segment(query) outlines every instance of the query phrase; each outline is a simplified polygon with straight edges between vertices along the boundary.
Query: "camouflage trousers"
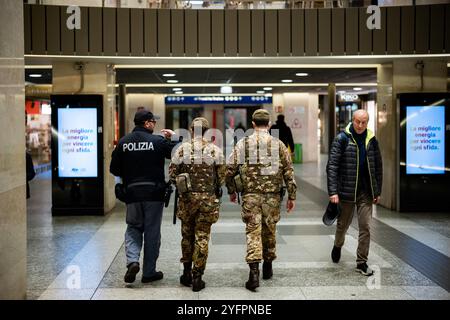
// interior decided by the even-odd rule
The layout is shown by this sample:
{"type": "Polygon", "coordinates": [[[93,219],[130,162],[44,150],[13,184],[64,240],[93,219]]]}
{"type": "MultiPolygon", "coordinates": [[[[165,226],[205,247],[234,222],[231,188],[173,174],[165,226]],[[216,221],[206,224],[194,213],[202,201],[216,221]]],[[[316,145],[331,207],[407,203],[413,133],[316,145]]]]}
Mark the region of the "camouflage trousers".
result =
{"type": "Polygon", "coordinates": [[[182,255],[180,262],[185,263],[193,262],[193,266],[192,270],[193,274],[203,274],[205,269],[208,255],[208,246],[210,237],[211,225],[217,221],[219,217],[219,209],[220,203],[214,194],[204,193],[191,193],[180,197],[177,214],[178,218],[182,221],[181,226],[182,239],[181,243],[182,255]]]}
{"type": "Polygon", "coordinates": [[[247,253],[246,258],[247,263],[259,262],[263,259],[265,261],[273,261],[276,257],[276,224],[280,218],[280,195],[275,193],[268,193],[264,194],[256,193],[245,193],[242,198],[242,219],[246,226],[247,253]]]}

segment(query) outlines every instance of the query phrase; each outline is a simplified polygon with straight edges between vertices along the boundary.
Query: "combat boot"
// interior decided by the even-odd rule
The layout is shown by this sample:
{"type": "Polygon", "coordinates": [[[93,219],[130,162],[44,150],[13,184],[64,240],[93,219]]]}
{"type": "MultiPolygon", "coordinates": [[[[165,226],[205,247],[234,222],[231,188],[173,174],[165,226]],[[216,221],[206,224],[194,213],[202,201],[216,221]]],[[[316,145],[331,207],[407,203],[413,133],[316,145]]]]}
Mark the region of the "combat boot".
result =
{"type": "Polygon", "coordinates": [[[200,274],[196,274],[193,276],[192,285],[192,290],[195,292],[197,292],[205,288],[205,283],[202,279],[202,275],[200,274]]]}
{"type": "Polygon", "coordinates": [[[272,262],[270,261],[264,261],[263,264],[263,279],[267,280],[268,279],[272,278],[273,274],[272,266],[272,262]]]}
{"type": "Polygon", "coordinates": [[[259,263],[257,262],[255,263],[250,263],[249,266],[250,270],[249,275],[249,279],[246,283],[245,286],[248,290],[253,291],[255,291],[256,288],[259,287],[259,263]]]}
{"type": "Polygon", "coordinates": [[[181,276],[180,277],[180,283],[185,286],[190,287],[192,284],[192,263],[190,262],[185,262],[187,263],[183,263],[184,267],[183,275],[181,276]]]}

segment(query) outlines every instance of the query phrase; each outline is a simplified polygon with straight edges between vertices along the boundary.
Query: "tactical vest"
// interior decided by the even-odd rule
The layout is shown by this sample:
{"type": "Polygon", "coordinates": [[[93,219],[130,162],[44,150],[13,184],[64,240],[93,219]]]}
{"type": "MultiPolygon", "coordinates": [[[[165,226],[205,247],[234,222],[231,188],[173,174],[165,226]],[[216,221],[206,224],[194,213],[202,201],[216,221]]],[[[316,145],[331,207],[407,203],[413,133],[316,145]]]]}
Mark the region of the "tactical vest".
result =
{"type": "MultiPolygon", "coordinates": [[[[189,174],[191,184],[192,188],[192,192],[205,192],[210,193],[215,192],[216,179],[217,179],[216,175],[215,164],[208,164],[203,160],[201,164],[196,164],[194,160],[194,140],[191,141],[190,164],[183,164],[183,171],[189,174]]],[[[209,145],[206,143],[202,142],[201,155],[203,156],[205,148],[209,145]]],[[[200,152],[197,153],[200,155],[200,152]]]]}
{"type": "Polygon", "coordinates": [[[249,137],[245,137],[244,143],[245,153],[245,163],[239,167],[244,189],[243,193],[276,193],[280,192],[283,182],[280,157],[280,151],[278,148],[279,156],[273,161],[279,162],[274,165],[270,164],[272,153],[272,138],[268,138],[267,149],[265,152],[260,150],[261,144],[259,143],[256,144],[256,154],[250,154],[250,150],[249,137]]]}

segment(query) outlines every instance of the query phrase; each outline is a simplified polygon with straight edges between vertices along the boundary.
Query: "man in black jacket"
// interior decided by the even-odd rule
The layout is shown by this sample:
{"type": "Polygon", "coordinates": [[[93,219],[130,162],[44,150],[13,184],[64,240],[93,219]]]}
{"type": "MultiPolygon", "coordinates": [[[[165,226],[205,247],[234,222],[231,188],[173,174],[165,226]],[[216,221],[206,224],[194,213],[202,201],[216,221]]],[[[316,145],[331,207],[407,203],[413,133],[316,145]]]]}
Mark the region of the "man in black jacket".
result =
{"type": "Polygon", "coordinates": [[[144,242],[144,257],[142,282],[145,283],[162,279],[164,274],[156,269],[156,263],[159,253],[161,236],[160,231],[164,201],[165,185],[164,169],[165,159],[171,159],[171,151],[175,144],[169,140],[174,132],[168,129],[161,130],[165,137],[152,134],[158,117],[154,116],[149,110],[139,110],[135,115],[134,122],[136,126],[132,132],[120,139],[118,144],[113,152],[110,167],[110,171],[113,175],[121,177],[125,188],[127,208],[126,217],[127,229],[125,235],[125,248],[127,260],[127,271],[124,278],[125,283],[134,283],[136,275],[140,271],[139,261],[143,240],[144,242]]]}
{"type": "Polygon", "coordinates": [[[291,129],[289,128],[285,122],[285,116],[281,114],[276,117],[278,118],[277,119],[276,124],[272,125],[270,129],[270,134],[273,135],[273,130],[279,130],[278,133],[278,138],[284,143],[286,147],[289,147],[291,153],[295,152],[294,151],[294,143],[291,129]]]}
{"type": "Polygon", "coordinates": [[[370,223],[372,216],[372,205],[379,202],[382,186],[382,160],[378,143],[372,131],[366,128],[370,117],[365,110],[357,110],[353,115],[352,121],[345,130],[338,134],[331,146],[327,167],[327,180],[329,197],[332,203],[339,203],[341,207],[341,213],[338,218],[334,246],[331,254],[333,262],[339,262],[341,254],[341,248],[344,243],[346,233],[352,221],[354,210],[356,205],[358,218],[359,232],[357,255],[357,271],[367,276],[373,275],[373,271],[367,265],[370,242],[370,223]]]}

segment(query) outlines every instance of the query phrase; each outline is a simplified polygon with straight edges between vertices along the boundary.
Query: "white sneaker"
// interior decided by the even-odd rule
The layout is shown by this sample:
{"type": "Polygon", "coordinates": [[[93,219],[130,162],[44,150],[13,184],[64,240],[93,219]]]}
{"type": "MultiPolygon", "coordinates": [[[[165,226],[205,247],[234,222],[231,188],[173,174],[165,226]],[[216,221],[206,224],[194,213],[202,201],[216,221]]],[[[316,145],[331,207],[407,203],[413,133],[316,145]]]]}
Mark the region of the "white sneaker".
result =
{"type": "Polygon", "coordinates": [[[370,267],[368,267],[367,263],[363,262],[365,263],[358,264],[355,270],[366,276],[371,276],[375,273],[374,272],[370,267]]]}

